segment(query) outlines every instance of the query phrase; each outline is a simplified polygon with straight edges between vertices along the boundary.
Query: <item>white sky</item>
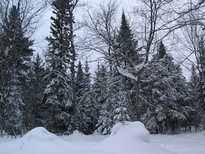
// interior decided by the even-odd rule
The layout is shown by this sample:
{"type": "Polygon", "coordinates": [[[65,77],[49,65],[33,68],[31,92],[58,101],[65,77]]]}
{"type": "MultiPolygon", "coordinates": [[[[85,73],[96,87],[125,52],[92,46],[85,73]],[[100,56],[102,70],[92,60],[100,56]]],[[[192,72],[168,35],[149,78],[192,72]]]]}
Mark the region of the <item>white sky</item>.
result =
{"type": "MultiPolygon", "coordinates": [[[[46,50],[46,43],[45,39],[48,35],[49,37],[50,27],[50,18],[52,14],[52,9],[50,8],[48,8],[42,16],[37,30],[34,35],[35,43],[35,47],[38,51],[43,52],[41,51],[46,50]]],[[[108,2],[110,0],[82,0],[79,2],[87,4],[86,5],[85,7],[81,8],[80,8],[76,11],[80,14],[86,13],[86,11],[88,8],[91,9],[95,8],[98,4],[103,3],[106,1],[108,2]]],[[[135,0],[115,0],[119,5],[121,8],[125,10],[128,14],[130,13],[132,9],[131,5],[135,0]]],[[[135,3],[136,5],[136,2],[135,3]]]]}
{"type": "MultiPolygon", "coordinates": [[[[37,52],[41,53],[42,55],[46,52],[47,48],[47,42],[45,39],[46,37],[50,35],[50,18],[52,15],[52,9],[49,7],[42,16],[39,24],[38,28],[33,37],[35,41],[34,48],[35,48],[37,52]]],[[[77,15],[81,17],[83,17],[87,10],[90,9],[95,9],[99,4],[108,2],[110,0],[81,0],[80,2],[87,5],[84,6],[86,7],[78,8],[77,11],[77,15]]],[[[130,12],[132,11],[133,7],[131,4],[137,0],[115,0],[119,6],[119,10],[123,10],[128,13],[126,14],[131,14],[130,12]]],[[[84,58],[83,60],[93,57],[92,58],[91,60],[97,59],[94,57],[99,57],[99,54],[96,53],[94,56],[94,54],[90,55],[89,53],[88,57],[82,56],[80,57],[81,59],[84,58]]],[[[92,74],[96,69],[96,62],[90,64],[92,74]]],[[[136,2],[135,3],[136,5],[136,2]]]]}
{"type": "MultiPolygon", "coordinates": [[[[50,27],[50,18],[52,14],[52,9],[50,8],[48,8],[42,16],[39,24],[39,28],[37,30],[34,35],[35,43],[35,45],[34,46],[37,51],[43,54],[44,54],[47,49],[47,42],[45,39],[48,35],[49,37],[50,27]]],[[[119,6],[119,11],[124,10],[129,18],[129,16],[132,16],[132,13],[134,6],[139,6],[139,1],[137,0],[115,0],[119,6]]],[[[77,12],[77,19],[79,16],[83,16],[86,12],[87,9],[93,9],[101,3],[105,3],[109,1],[110,0],[81,0],[81,3],[85,3],[86,5],[87,6],[78,9],[77,12]]],[[[91,71],[94,72],[96,68],[96,63],[92,63],[90,64],[91,68],[91,71]]],[[[185,76],[189,76],[189,71],[183,68],[185,76]]],[[[178,55],[178,53],[174,56],[178,59],[180,59],[180,51],[178,55]]],[[[92,59],[93,58],[100,56],[98,54],[92,55],[92,59]]],[[[179,45],[178,43],[177,45],[179,45]]],[[[85,58],[84,56],[83,58],[85,58]]]]}

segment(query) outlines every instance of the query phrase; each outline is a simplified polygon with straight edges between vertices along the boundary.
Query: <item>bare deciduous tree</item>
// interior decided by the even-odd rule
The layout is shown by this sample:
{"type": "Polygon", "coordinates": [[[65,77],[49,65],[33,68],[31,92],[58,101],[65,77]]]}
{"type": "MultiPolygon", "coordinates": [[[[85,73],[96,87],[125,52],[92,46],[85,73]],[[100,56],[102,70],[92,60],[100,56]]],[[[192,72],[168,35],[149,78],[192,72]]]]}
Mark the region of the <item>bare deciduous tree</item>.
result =
{"type": "Polygon", "coordinates": [[[190,2],[186,2],[179,8],[176,7],[176,0],[141,0],[143,8],[139,10],[139,9],[134,12],[136,16],[141,18],[143,22],[142,26],[143,42],[143,47],[145,50],[145,56],[146,56],[145,60],[146,64],[149,61],[150,53],[156,48],[158,43],[163,39],[170,35],[172,33],[179,29],[180,29],[188,25],[196,25],[196,24],[200,25],[204,24],[200,21],[204,20],[204,13],[200,12],[202,13],[196,17],[198,18],[193,18],[190,20],[191,19],[186,16],[191,12],[195,12],[195,11],[203,9],[205,5],[204,1],[193,3],[192,7],[186,7],[189,3],[190,2]]]}
{"type": "Polygon", "coordinates": [[[28,0],[1,0],[0,3],[0,26],[7,20],[10,8],[15,5],[19,11],[20,13],[21,22],[24,33],[25,33],[31,36],[35,31],[37,27],[37,25],[40,19],[40,17],[45,10],[47,6],[48,2],[47,0],[46,1],[42,1],[36,0],[38,1],[28,0]]]}
{"type": "Polygon", "coordinates": [[[109,63],[110,69],[112,69],[111,66],[112,61],[111,58],[111,53],[113,49],[113,45],[116,32],[117,28],[116,27],[116,15],[118,7],[116,3],[117,2],[110,1],[106,4],[101,4],[99,9],[95,11],[95,14],[90,14],[92,13],[88,11],[88,20],[84,21],[84,25],[86,29],[87,29],[89,34],[87,38],[86,39],[86,43],[84,43],[84,48],[90,50],[98,52],[104,55],[104,56],[109,63]]]}

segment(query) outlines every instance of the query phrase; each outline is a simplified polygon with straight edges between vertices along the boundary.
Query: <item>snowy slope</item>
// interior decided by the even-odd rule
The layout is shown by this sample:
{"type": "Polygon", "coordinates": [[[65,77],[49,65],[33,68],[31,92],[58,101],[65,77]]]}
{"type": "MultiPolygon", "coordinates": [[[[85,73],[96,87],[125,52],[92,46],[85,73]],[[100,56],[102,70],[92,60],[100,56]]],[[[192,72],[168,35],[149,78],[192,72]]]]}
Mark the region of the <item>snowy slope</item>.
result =
{"type": "Polygon", "coordinates": [[[205,132],[200,132],[202,133],[191,133],[176,135],[152,135],[151,140],[153,142],[160,145],[165,148],[176,153],[177,154],[205,154],[205,132]]]}
{"type": "Polygon", "coordinates": [[[133,123],[126,123],[126,125],[119,124],[114,127],[113,132],[110,136],[102,136],[95,134],[96,135],[86,136],[81,134],[77,132],[70,136],[65,136],[59,137],[49,132],[43,128],[37,128],[32,130],[25,135],[21,138],[13,139],[4,138],[0,138],[0,154],[205,154],[205,133],[189,134],[175,135],[171,136],[165,135],[149,135],[148,131],[144,127],[142,123],[137,122],[133,123]]]}

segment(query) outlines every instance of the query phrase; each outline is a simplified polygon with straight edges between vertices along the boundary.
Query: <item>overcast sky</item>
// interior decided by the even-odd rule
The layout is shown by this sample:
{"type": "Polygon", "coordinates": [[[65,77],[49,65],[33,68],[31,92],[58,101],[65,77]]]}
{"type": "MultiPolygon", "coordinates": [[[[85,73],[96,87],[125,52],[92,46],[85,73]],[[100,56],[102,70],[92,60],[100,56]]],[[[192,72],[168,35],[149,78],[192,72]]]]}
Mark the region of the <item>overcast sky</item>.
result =
{"type": "MultiPolygon", "coordinates": [[[[45,38],[49,35],[50,29],[50,18],[52,14],[52,9],[50,8],[48,8],[42,16],[37,30],[34,35],[35,43],[35,48],[38,50],[43,51],[41,50],[46,50],[46,43],[45,38]]],[[[82,0],[79,2],[86,4],[85,7],[80,8],[79,7],[77,11],[78,15],[82,16],[82,14],[86,13],[87,8],[88,9],[92,9],[91,10],[95,8],[101,3],[104,3],[110,0],[82,0]]],[[[129,14],[132,10],[133,2],[136,0],[114,0],[119,4],[120,8],[129,14]]],[[[136,2],[135,3],[136,5],[136,2]]]]}
{"type": "MultiPolygon", "coordinates": [[[[34,35],[35,43],[34,48],[35,46],[36,51],[40,52],[42,55],[47,49],[47,42],[45,39],[46,37],[50,35],[50,18],[52,14],[52,9],[50,8],[48,8],[42,16],[37,30],[34,35]]],[[[82,0],[79,2],[86,4],[85,7],[78,8],[76,13],[77,15],[77,19],[85,15],[88,9],[93,10],[101,3],[105,3],[109,1],[110,0],[82,0]]],[[[123,9],[125,11],[129,19],[129,16],[132,16],[133,9],[135,6],[139,7],[140,5],[138,0],[115,0],[119,6],[119,12],[120,14],[123,9]]],[[[175,52],[175,60],[181,59],[180,52],[175,52]]],[[[96,68],[96,63],[91,63],[93,64],[90,64],[92,72],[94,72],[96,68]]],[[[183,68],[186,77],[187,76],[190,74],[188,70],[184,69],[183,68]]],[[[95,54],[95,56],[93,53],[92,58],[98,57],[100,55],[95,54]]],[[[174,48],[170,48],[171,50],[175,50],[174,48]]],[[[177,45],[173,46],[174,47],[177,45]]],[[[95,13],[94,11],[93,13],[95,13]]],[[[181,3],[181,0],[180,1],[181,3]]]]}
{"type": "MultiPolygon", "coordinates": [[[[35,43],[34,47],[38,53],[44,54],[47,49],[47,42],[45,39],[46,37],[50,35],[50,18],[52,15],[52,10],[49,6],[43,15],[42,15],[38,28],[33,37],[35,41],[35,43]]],[[[88,9],[93,10],[101,3],[105,3],[109,1],[110,0],[81,0],[80,2],[86,5],[83,7],[78,8],[76,13],[77,13],[78,18],[84,16],[86,12],[88,9]]],[[[129,16],[133,10],[133,3],[134,1],[136,5],[136,1],[134,0],[115,0],[119,5],[119,9],[120,13],[123,9],[129,16]]],[[[90,64],[91,70],[93,73],[96,69],[96,63],[92,63],[90,64]]],[[[94,57],[99,57],[99,54],[92,54],[92,60],[97,59],[94,57]]],[[[91,59],[91,57],[90,53],[87,58],[86,56],[86,60],[89,56],[91,59]]],[[[85,56],[84,59],[82,60],[85,60],[85,56]]]]}

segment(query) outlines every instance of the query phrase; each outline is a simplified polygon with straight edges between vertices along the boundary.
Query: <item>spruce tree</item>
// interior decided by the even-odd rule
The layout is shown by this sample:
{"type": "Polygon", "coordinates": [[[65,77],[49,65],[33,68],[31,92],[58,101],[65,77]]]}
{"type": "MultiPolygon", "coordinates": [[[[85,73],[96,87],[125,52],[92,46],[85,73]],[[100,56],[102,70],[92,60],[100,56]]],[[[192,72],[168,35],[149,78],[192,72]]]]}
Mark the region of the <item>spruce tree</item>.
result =
{"type": "Polygon", "coordinates": [[[73,62],[72,63],[73,45],[73,31],[72,26],[74,22],[73,15],[74,0],[54,0],[52,3],[54,17],[51,17],[52,22],[51,27],[51,35],[48,39],[49,44],[49,48],[47,60],[49,71],[47,78],[49,82],[45,91],[44,102],[47,106],[48,115],[46,116],[47,120],[47,128],[52,131],[59,132],[63,132],[67,131],[67,134],[71,132],[75,129],[73,120],[75,109],[73,102],[73,95],[72,91],[73,79],[73,74],[68,71],[73,62]]]}
{"type": "Polygon", "coordinates": [[[84,80],[85,77],[83,76],[86,74],[84,74],[81,62],[79,62],[77,67],[76,82],[76,91],[77,101],[77,105],[78,107],[78,102],[79,104],[81,97],[83,96],[84,82],[83,84],[84,80]]]}
{"type": "MultiPolygon", "coordinates": [[[[145,95],[143,97],[145,102],[143,107],[146,111],[141,118],[145,125],[151,132],[155,133],[159,133],[174,132],[183,127],[187,127],[185,126],[189,124],[190,116],[194,111],[189,100],[189,95],[188,86],[180,68],[178,65],[174,64],[172,57],[166,53],[162,56],[155,55],[151,61],[146,67],[143,73],[143,77],[142,90],[141,95],[145,95]]],[[[160,48],[157,50],[164,50],[164,48],[160,48]]],[[[158,51],[158,53],[164,53],[162,51],[158,51]]]]}
{"type": "Polygon", "coordinates": [[[163,58],[165,56],[166,52],[165,46],[164,45],[162,41],[160,41],[159,47],[157,55],[159,59],[163,58]]]}
{"type": "MultiPolygon", "coordinates": [[[[111,130],[114,124],[118,122],[118,119],[113,118],[119,113],[114,112],[119,108],[118,104],[122,101],[119,94],[120,94],[120,91],[123,86],[122,85],[122,77],[117,73],[119,72],[110,72],[108,73],[107,88],[107,96],[105,101],[101,106],[100,115],[98,121],[97,128],[97,132],[102,134],[105,135],[111,133],[111,130]]],[[[127,99],[127,96],[123,95],[123,99],[127,99]]],[[[122,103],[126,103],[128,102],[124,102],[122,103]]]]}
{"type": "Polygon", "coordinates": [[[76,80],[75,84],[76,82],[76,110],[77,114],[76,112],[76,118],[75,116],[76,120],[77,120],[75,126],[76,124],[76,129],[80,131],[81,131],[80,126],[81,128],[82,116],[81,112],[82,108],[81,99],[82,99],[84,90],[84,74],[81,62],[79,61],[77,68],[76,80]]]}
{"type": "Polygon", "coordinates": [[[97,123],[97,118],[96,105],[93,99],[93,96],[91,86],[91,75],[89,71],[88,61],[86,61],[85,65],[83,83],[82,96],[80,99],[80,107],[81,120],[80,131],[86,134],[91,134],[94,132],[96,123],[97,123]]]}
{"type": "Polygon", "coordinates": [[[191,73],[191,78],[189,83],[190,93],[190,99],[193,109],[196,112],[192,113],[191,117],[190,122],[192,126],[195,126],[195,128],[198,128],[200,123],[201,117],[200,118],[200,113],[197,111],[200,111],[200,103],[199,96],[200,92],[199,94],[200,86],[200,80],[199,75],[196,70],[196,68],[193,64],[192,66],[191,73]]]}
{"type": "Polygon", "coordinates": [[[117,105],[117,106],[114,110],[113,120],[115,123],[119,122],[123,122],[122,123],[126,121],[129,121],[130,119],[129,114],[127,108],[127,103],[128,105],[126,98],[126,92],[121,91],[119,92],[117,98],[118,96],[117,102],[118,100],[117,105]]]}
{"type": "Polygon", "coordinates": [[[100,114],[97,125],[96,126],[97,130],[96,128],[96,132],[97,132],[103,135],[107,135],[111,133],[111,130],[113,126],[113,121],[112,121],[110,113],[107,111],[106,106],[105,108],[103,104],[102,109],[100,112],[100,114]]]}
{"type": "Polygon", "coordinates": [[[31,129],[35,127],[43,126],[44,125],[43,118],[43,106],[42,102],[44,90],[47,83],[46,82],[44,79],[46,72],[44,63],[39,54],[37,54],[34,58],[32,62],[30,70],[29,69],[28,79],[25,86],[24,87],[25,90],[24,95],[25,101],[24,112],[25,126],[28,128],[26,129],[31,129]]]}
{"type": "Polygon", "coordinates": [[[124,76],[124,74],[120,74],[118,71],[119,68],[126,71],[132,74],[136,75],[135,68],[137,65],[141,63],[140,57],[139,54],[137,47],[138,42],[135,39],[132,31],[124,13],[124,11],[121,19],[121,23],[119,31],[115,42],[113,54],[114,60],[114,69],[112,73],[118,73],[119,76],[121,76],[121,84],[123,91],[125,91],[128,109],[132,120],[136,120],[136,106],[138,102],[137,101],[137,97],[139,96],[136,96],[137,90],[137,83],[131,79],[124,76]]]}
{"type": "Polygon", "coordinates": [[[99,65],[98,63],[98,68],[96,72],[96,75],[94,79],[93,90],[95,102],[97,109],[97,113],[98,121],[96,125],[96,132],[100,133],[101,134],[106,135],[111,133],[111,129],[113,125],[112,114],[113,111],[112,102],[113,97],[111,97],[113,93],[111,89],[108,87],[110,87],[109,83],[110,77],[109,79],[109,74],[107,70],[105,65],[99,65]]]}
{"type": "Polygon", "coordinates": [[[1,79],[1,83],[2,99],[1,103],[3,103],[4,109],[4,128],[7,133],[11,135],[16,135],[22,133],[24,129],[23,122],[23,108],[24,104],[23,91],[23,85],[25,82],[29,67],[30,61],[32,54],[33,50],[31,48],[33,42],[27,37],[23,28],[22,17],[20,13],[20,8],[16,6],[12,6],[7,9],[9,10],[8,15],[3,18],[2,32],[0,40],[1,40],[0,47],[1,45],[1,60],[0,60],[2,68],[1,73],[2,77],[1,79]]]}
{"type": "Polygon", "coordinates": [[[120,28],[117,36],[116,41],[114,48],[115,48],[113,55],[117,66],[120,67],[120,66],[124,68],[129,67],[133,67],[133,65],[137,64],[138,60],[138,54],[136,49],[137,47],[137,42],[134,38],[132,31],[129,25],[125,15],[123,11],[122,15],[120,28]]]}
{"type": "Polygon", "coordinates": [[[199,58],[198,56],[199,62],[198,60],[199,66],[199,70],[200,84],[199,93],[200,109],[200,115],[202,119],[201,120],[201,124],[204,129],[205,127],[205,113],[204,115],[205,107],[205,92],[204,94],[205,88],[205,40],[204,36],[202,36],[199,43],[199,52],[198,50],[199,58]]]}
{"type": "Polygon", "coordinates": [[[105,65],[99,65],[98,63],[98,67],[96,72],[95,73],[94,82],[92,88],[94,100],[97,107],[97,113],[98,113],[97,117],[99,117],[100,111],[102,106],[106,101],[108,93],[108,72],[105,65]]]}

